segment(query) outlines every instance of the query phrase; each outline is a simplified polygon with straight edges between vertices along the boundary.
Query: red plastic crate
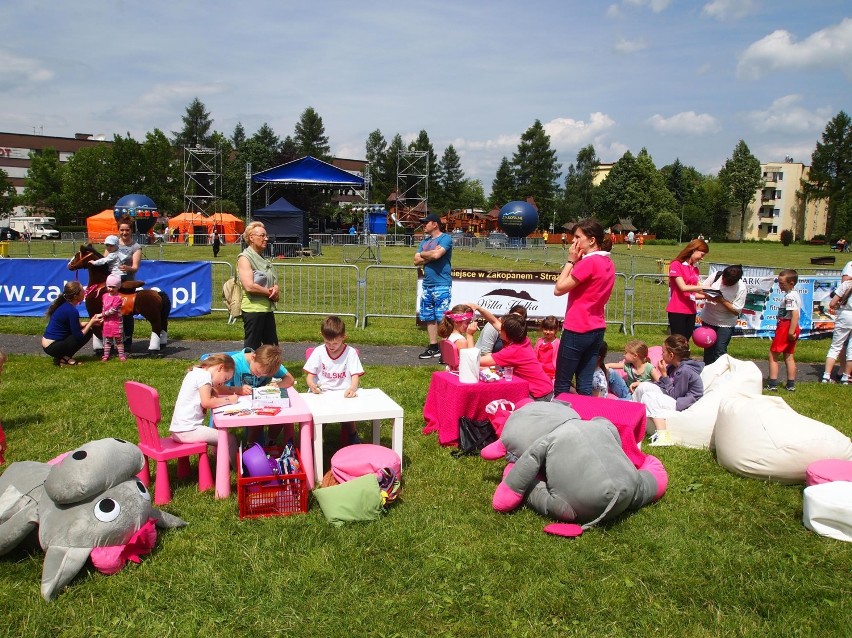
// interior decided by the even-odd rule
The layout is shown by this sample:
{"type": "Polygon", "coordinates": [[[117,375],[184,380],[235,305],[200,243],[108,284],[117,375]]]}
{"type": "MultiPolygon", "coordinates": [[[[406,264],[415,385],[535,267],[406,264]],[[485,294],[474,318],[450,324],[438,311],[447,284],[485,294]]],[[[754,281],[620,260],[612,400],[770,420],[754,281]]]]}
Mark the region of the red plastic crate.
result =
{"type": "MultiPolygon", "coordinates": [[[[243,476],[242,459],[240,455],[237,472],[237,493],[240,519],[249,518],[289,515],[308,512],[308,486],[307,477],[304,471],[292,474],[255,477],[243,476]]],[[[266,452],[277,457],[281,455],[281,448],[265,448],[266,452]]],[[[303,463],[297,448],[295,453],[301,469],[303,463]]]]}

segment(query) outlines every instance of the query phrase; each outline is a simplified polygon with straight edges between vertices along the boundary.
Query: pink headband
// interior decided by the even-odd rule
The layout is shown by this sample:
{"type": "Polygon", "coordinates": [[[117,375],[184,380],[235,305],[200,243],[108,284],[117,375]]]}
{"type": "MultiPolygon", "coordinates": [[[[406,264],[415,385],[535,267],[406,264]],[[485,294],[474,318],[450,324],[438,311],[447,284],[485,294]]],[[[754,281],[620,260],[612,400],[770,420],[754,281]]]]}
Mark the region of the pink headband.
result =
{"type": "Polygon", "coordinates": [[[454,321],[459,321],[472,320],[475,314],[471,311],[468,311],[464,313],[448,313],[445,315],[454,321]]]}

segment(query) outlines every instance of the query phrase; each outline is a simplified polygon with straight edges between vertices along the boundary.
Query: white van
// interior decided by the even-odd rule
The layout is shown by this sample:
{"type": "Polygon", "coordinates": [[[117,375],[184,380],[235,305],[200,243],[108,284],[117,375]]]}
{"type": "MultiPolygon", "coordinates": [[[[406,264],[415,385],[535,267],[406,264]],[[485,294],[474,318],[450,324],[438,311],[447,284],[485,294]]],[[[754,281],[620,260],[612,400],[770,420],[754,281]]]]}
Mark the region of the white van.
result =
{"type": "Polygon", "coordinates": [[[9,218],[9,227],[20,232],[22,236],[28,231],[31,238],[60,240],[60,232],[53,227],[56,221],[54,217],[40,216],[16,216],[9,218]]]}

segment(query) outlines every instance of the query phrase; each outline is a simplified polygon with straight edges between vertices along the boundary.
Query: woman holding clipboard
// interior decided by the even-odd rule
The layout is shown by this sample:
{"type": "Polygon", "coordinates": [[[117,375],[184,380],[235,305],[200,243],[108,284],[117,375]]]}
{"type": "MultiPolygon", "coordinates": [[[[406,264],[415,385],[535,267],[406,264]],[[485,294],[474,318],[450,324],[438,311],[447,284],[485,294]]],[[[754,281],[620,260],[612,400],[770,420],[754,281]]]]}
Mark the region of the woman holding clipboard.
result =
{"type": "Polygon", "coordinates": [[[732,337],[737,320],[745,304],[746,298],[746,287],[741,280],[743,275],[743,269],[741,265],[731,265],[721,271],[709,276],[703,283],[705,302],[700,316],[702,325],[713,330],[717,337],[715,343],[704,350],[704,361],[706,366],[716,361],[722,354],[726,354],[728,345],[732,337]]]}

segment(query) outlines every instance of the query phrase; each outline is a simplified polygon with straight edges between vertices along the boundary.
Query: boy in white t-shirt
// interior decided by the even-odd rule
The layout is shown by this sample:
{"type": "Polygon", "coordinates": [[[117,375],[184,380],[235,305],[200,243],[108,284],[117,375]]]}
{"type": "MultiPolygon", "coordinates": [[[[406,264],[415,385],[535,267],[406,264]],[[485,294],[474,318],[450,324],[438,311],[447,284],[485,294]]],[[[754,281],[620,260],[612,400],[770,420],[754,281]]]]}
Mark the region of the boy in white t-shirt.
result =
{"type": "Polygon", "coordinates": [[[787,375],[786,391],[795,392],[796,366],[794,358],[795,347],[800,333],[799,322],[802,306],[802,301],[799,294],[795,289],[798,279],[798,272],[789,268],[780,272],[778,276],[779,289],[785,294],[778,310],[776,331],[770,348],[769,359],[769,379],[765,389],[773,392],[778,390],[779,358],[783,354],[787,375]]]}
{"type": "MultiPolygon", "coordinates": [[[[344,397],[350,398],[356,396],[360,378],[364,373],[357,351],[353,348],[345,344],[346,333],[344,321],[335,316],[329,316],[323,320],[321,328],[324,344],[314,349],[303,368],[307,375],[307,385],[311,392],[317,394],[328,391],[343,391],[344,397]]],[[[361,443],[353,422],[342,423],[341,435],[346,432],[349,444],[361,443]]]]}

